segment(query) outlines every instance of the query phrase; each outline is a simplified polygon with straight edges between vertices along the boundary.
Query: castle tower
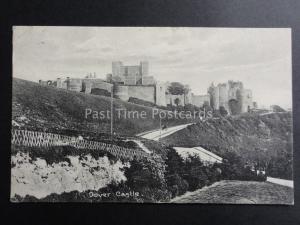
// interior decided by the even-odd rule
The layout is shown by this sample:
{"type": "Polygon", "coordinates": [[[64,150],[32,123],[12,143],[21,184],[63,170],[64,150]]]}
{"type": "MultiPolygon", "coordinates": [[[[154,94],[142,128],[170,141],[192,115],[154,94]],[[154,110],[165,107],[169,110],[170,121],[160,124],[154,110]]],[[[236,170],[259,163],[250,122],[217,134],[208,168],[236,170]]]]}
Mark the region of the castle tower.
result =
{"type": "Polygon", "coordinates": [[[220,83],[217,87],[219,90],[219,107],[217,109],[222,106],[229,112],[228,101],[228,96],[229,90],[228,92],[229,88],[228,85],[225,83],[221,84],[220,83]]]}
{"type": "Polygon", "coordinates": [[[112,63],[112,75],[115,76],[123,76],[124,72],[123,73],[124,68],[123,70],[123,65],[121,61],[115,61],[113,62],[112,63]]]}
{"type": "Polygon", "coordinates": [[[148,76],[149,72],[149,63],[146,61],[141,61],[140,64],[140,72],[141,76],[148,76]]]}
{"type": "Polygon", "coordinates": [[[156,91],[155,95],[156,105],[165,106],[167,105],[166,90],[166,84],[161,82],[157,82],[156,85],[155,91],[156,91]]]}
{"type": "Polygon", "coordinates": [[[242,113],[247,112],[254,107],[253,106],[252,91],[249,89],[243,89],[242,94],[242,101],[241,105],[242,109],[242,113]]]}

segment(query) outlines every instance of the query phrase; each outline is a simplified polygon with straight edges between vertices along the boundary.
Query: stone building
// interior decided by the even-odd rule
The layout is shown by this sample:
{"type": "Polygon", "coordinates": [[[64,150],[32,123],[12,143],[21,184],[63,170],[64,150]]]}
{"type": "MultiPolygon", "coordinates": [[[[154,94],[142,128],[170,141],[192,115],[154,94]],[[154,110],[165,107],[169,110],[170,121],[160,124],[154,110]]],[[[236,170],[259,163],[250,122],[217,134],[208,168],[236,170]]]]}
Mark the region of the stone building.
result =
{"type": "Polygon", "coordinates": [[[126,66],[120,61],[116,61],[112,62],[112,74],[107,77],[107,81],[109,82],[113,82],[122,84],[127,85],[154,85],[155,81],[153,77],[149,75],[149,63],[146,61],[141,61],[139,65],[126,65],[126,66]]]}
{"type": "Polygon", "coordinates": [[[216,86],[213,84],[209,87],[208,92],[210,96],[210,104],[213,109],[218,110],[222,107],[226,109],[229,114],[237,114],[247,112],[253,107],[252,95],[252,91],[249,89],[245,89],[242,82],[236,81],[238,82],[235,82],[230,80],[226,83],[221,83],[216,86]]]}
{"type": "Polygon", "coordinates": [[[125,101],[128,101],[130,97],[136,98],[156,104],[162,106],[166,106],[166,99],[165,95],[166,89],[164,83],[156,82],[153,76],[149,76],[149,64],[147,61],[143,61],[138,65],[125,65],[120,61],[112,62],[112,74],[108,74],[106,77],[106,81],[114,85],[114,95],[119,98],[125,101]]]}

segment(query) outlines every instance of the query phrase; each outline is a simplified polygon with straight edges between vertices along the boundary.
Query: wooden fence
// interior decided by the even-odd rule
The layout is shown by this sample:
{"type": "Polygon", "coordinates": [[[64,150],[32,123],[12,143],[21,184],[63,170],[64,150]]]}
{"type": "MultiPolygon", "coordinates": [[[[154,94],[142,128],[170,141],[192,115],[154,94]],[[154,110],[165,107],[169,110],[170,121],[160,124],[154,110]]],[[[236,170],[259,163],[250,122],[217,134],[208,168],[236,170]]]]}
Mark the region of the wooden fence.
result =
{"type": "Polygon", "coordinates": [[[138,149],[131,149],[122,147],[115,145],[102,142],[92,141],[82,139],[82,138],[50,133],[35,131],[22,130],[12,129],[11,143],[14,145],[28,146],[33,147],[33,146],[38,147],[66,146],[71,146],[80,149],[84,149],[99,150],[106,151],[119,158],[128,159],[132,160],[135,156],[138,159],[147,158],[151,155],[138,149]]]}

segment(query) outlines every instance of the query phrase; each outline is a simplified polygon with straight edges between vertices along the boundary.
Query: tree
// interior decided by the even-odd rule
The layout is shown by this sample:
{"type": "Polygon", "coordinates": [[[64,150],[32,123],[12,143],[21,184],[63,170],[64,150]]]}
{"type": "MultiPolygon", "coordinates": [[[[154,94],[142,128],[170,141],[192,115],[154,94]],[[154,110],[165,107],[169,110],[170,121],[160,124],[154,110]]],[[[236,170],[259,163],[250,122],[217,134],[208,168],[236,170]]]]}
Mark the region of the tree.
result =
{"type": "Polygon", "coordinates": [[[179,82],[172,82],[170,86],[168,88],[169,93],[173,95],[182,95],[186,93],[186,89],[185,89],[184,85],[179,82]]]}
{"type": "Polygon", "coordinates": [[[180,99],[178,98],[177,97],[174,101],[174,102],[178,108],[179,102],[180,104],[180,99]]]}
{"type": "Polygon", "coordinates": [[[221,115],[222,116],[226,116],[228,113],[224,106],[220,106],[219,111],[221,115]]]}
{"type": "Polygon", "coordinates": [[[214,111],[213,110],[208,101],[205,101],[203,104],[202,108],[204,108],[202,109],[206,111],[206,112],[210,111],[214,111]]]}

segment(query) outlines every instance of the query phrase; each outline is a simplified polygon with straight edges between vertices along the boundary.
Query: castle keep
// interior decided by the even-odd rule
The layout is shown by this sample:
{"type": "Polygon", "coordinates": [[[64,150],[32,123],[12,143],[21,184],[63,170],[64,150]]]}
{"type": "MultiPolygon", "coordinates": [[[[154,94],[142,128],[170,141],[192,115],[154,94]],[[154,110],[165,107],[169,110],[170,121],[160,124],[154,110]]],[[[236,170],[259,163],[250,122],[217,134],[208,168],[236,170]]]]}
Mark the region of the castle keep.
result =
{"type": "Polygon", "coordinates": [[[229,114],[237,114],[247,112],[253,108],[252,91],[244,88],[243,83],[238,81],[236,82],[230,81],[216,85],[212,84],[208,89],[207,94],[201,95],[194,95],[188,85],[184,85],[184,94],[173,94],[168,90],[172,83],[166,82],[167,83],[156,81],[153,76],[149,76],[149,63],[145,61],[140,62],[139,65],[123,65],[121,61],[116,61],[112,63],[112,74],[108,74],[105,80],[96,78],[96,74],[90,74],[83,78],[72,78],[68,77],[64,79],[60,78],[56,80],[52,81],[51,80],[45,81],[40,80],[39,83],[43,85],[53,86],[55,87],[88,94],[96,94],[110,96],[112,91],[114,96],[124,101],[128,101],[132,98],[139,99],[160,106],[179,106],[194,105],[201,108],[204,104],[210,105],[215,110],[219,110],[223,107],[229,114]]]}

